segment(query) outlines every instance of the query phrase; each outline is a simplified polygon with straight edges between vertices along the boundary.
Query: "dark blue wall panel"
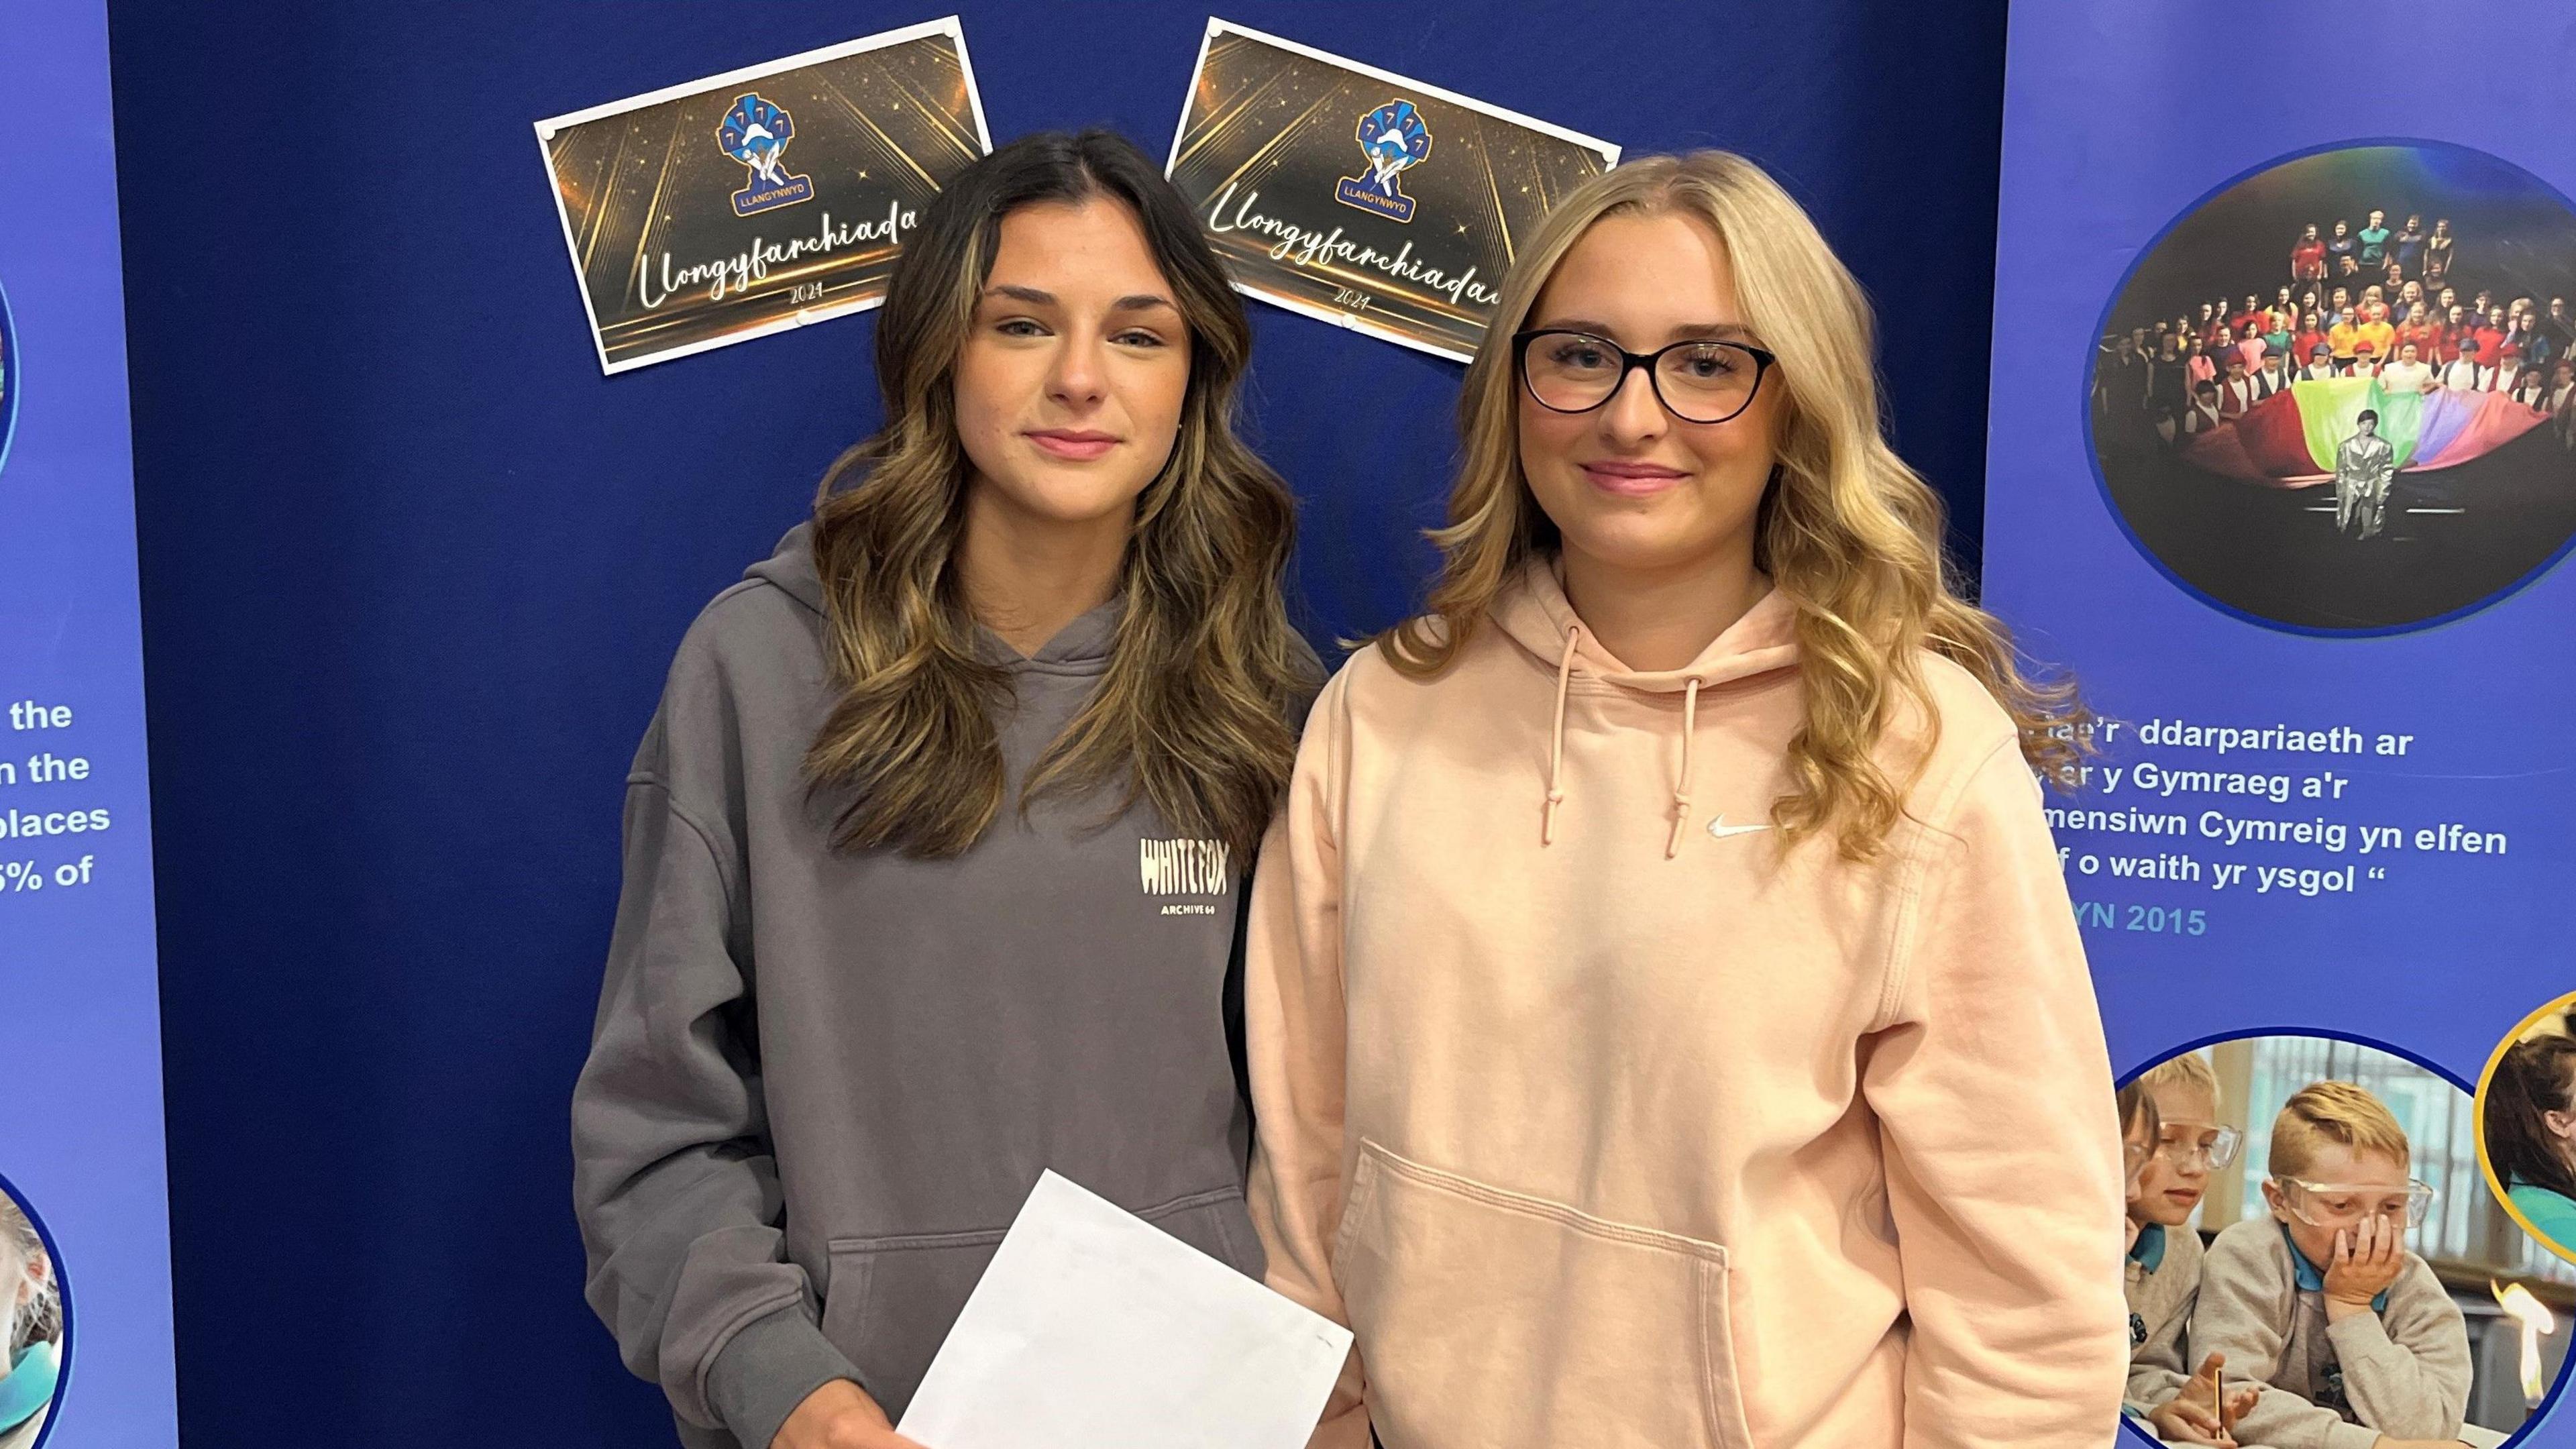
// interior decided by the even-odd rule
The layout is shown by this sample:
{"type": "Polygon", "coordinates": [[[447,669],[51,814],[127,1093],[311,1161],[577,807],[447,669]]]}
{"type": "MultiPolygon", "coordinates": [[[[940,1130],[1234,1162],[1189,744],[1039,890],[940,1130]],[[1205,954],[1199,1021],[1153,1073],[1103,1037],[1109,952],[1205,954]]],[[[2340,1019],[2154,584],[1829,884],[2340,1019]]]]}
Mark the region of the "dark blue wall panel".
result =
{"type": "MultiPolygon", "coordinates": [[[[112,12],[156,802],[184,1434],[192,1446],[664,1443],[659,1394],[627,1377],[581,1299],[563,1104],[584,1049],[614,892],[620,780],[675,643],[694,612],[799,515],[824,464],[875,423],[867,319],[849,319],[604,380],[594,360],[530,125],[531,120],[943,13],[857,4],[575,0],[429,5],[116,1],[112,12]]],[[[1954,502],[1961,541],[1977,537],[2004,4],[1586,7],[1428,0],[1406,5],[1242,3],[1224,15],[1645,150],[1723,144],[1764,160],[1806,201],[1880,302],[1899,442],[1954,502]]],[[[1256,304],[1255,433],[1306,502],[1299,580],[1319,639],[1390,623],[1417,593],[1449,465],[1457,367],[1256,304]]],[[[1177,4],[967,3],[962,18],[995,136],[1101,121],[1164,149],[1207,11],[1177,4]]]]}

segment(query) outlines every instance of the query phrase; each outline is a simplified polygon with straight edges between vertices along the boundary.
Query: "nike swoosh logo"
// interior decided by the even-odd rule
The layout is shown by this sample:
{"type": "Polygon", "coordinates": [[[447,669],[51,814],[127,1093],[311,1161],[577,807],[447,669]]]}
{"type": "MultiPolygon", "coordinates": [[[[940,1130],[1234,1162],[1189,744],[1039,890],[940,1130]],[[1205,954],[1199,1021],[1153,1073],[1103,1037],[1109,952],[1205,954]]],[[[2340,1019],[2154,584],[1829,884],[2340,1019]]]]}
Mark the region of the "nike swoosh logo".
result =
{"type": "Polygon", "coordinates": [[[1743,825],[1726,825],[1722,814],[1709,823],[1708,832],[1712,837],[1722,839],[1727,837],[1764,831],[1772,828],[1767,824],[1743,825]]]}

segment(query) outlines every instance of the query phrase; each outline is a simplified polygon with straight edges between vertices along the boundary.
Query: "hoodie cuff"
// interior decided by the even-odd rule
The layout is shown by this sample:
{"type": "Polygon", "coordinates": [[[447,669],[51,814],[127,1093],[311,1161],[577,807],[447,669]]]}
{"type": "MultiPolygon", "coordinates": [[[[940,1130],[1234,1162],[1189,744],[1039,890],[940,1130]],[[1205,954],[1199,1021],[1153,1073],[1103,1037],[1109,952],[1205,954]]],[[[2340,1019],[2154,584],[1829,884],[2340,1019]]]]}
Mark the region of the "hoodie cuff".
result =
{"type": "Polygon", "coordinates": [[[769,1449],[786,1417],[814,1391],[837,1378],[859,1383],[857,1369],[825,1337],[800,1302],[755,1320],[732,1335],[708,1368],[705,1383],[707,1400],[743,1449],[769,1449]]]}

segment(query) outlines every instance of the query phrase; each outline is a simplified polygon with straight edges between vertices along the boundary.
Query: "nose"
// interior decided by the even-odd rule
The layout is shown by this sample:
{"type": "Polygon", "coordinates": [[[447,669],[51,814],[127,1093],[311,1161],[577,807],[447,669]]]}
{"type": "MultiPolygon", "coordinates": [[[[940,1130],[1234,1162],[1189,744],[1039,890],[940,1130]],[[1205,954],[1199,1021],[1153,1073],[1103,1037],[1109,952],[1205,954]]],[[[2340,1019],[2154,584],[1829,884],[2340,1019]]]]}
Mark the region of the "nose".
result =
{"type": "Polygon", "coordinates": [[[1104,397],[1106,372],[1104,361],[1105,338],[1090,332],[1069,332],[1062,337],[1051,364],[1047,381],[1049,394],[1054,401],[1079,411],[1097,405],[1104,397]]]}
{"type": "Polygon", "coordinates": [[[1600,428],[1607,439],[1622,447],[1649,442],[1661,436],[1669,424],[1669,417],[1654,389],[1648,369],[1642,367],[1633,369],[1623,377],[1617,389],[1599,411],[1600,428]]]}

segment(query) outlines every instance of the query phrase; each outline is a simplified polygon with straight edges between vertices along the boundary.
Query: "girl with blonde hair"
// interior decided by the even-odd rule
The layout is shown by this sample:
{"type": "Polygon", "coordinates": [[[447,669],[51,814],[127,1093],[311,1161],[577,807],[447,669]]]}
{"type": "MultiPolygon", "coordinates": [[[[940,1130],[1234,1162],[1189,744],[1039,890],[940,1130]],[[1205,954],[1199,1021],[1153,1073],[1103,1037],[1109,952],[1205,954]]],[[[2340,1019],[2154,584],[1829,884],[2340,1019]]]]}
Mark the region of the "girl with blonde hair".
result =
{"type": "Polygon", "coordinates": [[[1753,163],[1709,151],[1627,163],[1571,194],[1519,256],[1460,403],[1465,450],[1426,612],[1360,651],[1319,697],[1254,887],[1246,1007],[1259,1132],[1251,1193],[1275,1288],[1353,1327],[1358,1342],[1315,1443],[1413,1449],[2102,1445],[2119,1419],[2128,1352],[2122,1285],[2124,1161],[2102,1028],[2034,776],[2069,773],[2084,720],[2067,695],[2024,678],[2001,627],[1946,582],[1936,497],[1883,440],[1866,301],[1802,210],[1753,163]]]}

